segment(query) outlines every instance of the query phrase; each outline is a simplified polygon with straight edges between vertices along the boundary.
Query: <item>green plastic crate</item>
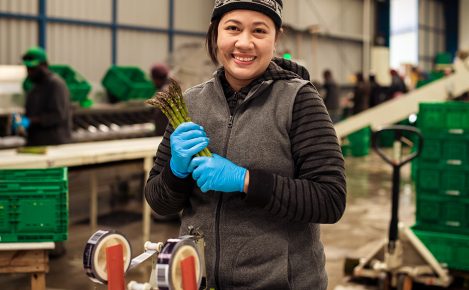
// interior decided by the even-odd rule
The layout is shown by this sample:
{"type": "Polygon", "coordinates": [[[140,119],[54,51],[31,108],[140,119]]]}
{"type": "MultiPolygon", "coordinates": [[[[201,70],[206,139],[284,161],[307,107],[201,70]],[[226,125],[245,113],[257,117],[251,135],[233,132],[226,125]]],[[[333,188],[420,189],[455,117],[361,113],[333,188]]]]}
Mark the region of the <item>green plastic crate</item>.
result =
{"type": "Polygon", "coordinates": [[[420,230],[418,227],[414,227],[413,231],[425,245],[440,263],[446,264],[450,269],[461,270],[469,270],[469,236],[424,230],[420,230]]]}
{"type": "Polygon", "coordinates": [[[451,53],[449,52],[440,52],[436,54],[435,59],[435,64],[452,64],[453,62],[453,57],[451,53]]]}
{"type": "Polygon", "coordinates": [[[0,232],[4,232],[9,230],[10,226],[10,201],[8,200],[0,200],[0,232]]]}
{"type": "Polygon", "coordinates": [[[29,181],[33,180],[66,181],[67,179],[67,168],[48,168],[46,169],[6,169],[0,170],[0,182],[5,181],[15,181],[24,180],[29,181]]]}
{"type": "Polygon", "coordinates": [[[102,84],[109,94],[121,101],[136,99],[147,99],[155,93],[155,87],[151,80],[150,80],[140,68],[127,66],[111,66],[106,73],[102,80],[102,84]]]}
{"type": "Polygon", "coordinates": [[[0,204],[6,206],[0,209],[0,216],[4,216],[8,219],[0,225],[0,242],[20,242],[24,240],[33,241],[35,235],[42,234],[42,238],[38,236],[34,241],[58,241],[66,239],[68,234],[68,192],[64,191],[58,192],[53,196],[49,190],[49,195],[45,195],[31,194],[26,196],[10,194],[10,197],[6,198],[3,194],[0,194],[0,204]],[[47,236],[53,239],[45,238],[47,236]]]}
{"type": "Polygon", "coordinates": [[[16,227],[16,231],[19,233],[44,232],[53,232],[62,229],[63,222],[67,220],[62,217],[65,212],[63,203],[59,198],[52,196],[48,196],[40,199],[30,198],[25,198],[18,200],[17,205],[18,206],[17,213],[17,217],[18,221],[16,227]]]}
{"type": "Polygon", "coordinates": [[[417,188],[417,193],[420,195],[431,195],[454,196],[469,197],[469,171],[455,166],[447,167],[449,166],[430,166],[426,164],[420,164],[417,174],[417,178],[416,182],[417,188]]]}
{"type": "MultiPolygon", "coordinates": [[[[70,98],[72,101],[81,102],[87,100],[87,97],[92,88],[89,82],[80,74],[67,65],[49,65],[49,69],[61,77],[65,82],[70,93],[70,98]]],[[[32,89],[32,82],[27,78],[23,82],[23,88],[26,92],[32,89]]]]}
{"type": "Polygon", "coordinates": [[[435,165],[441,164],[442,165],[467,166],[469,165],[469,140],[456,136],[447,135],[446,138],[440,138],[428,137],[424,135],[424,144],[420,158],[421,163],[432,163],[435,165]]]}
{"type": "Polygon", "coordinates": [[[49,169],[0,170],[0,242],[19,242],[62,241],[68,239],[68,189],[67,168],[53,168],[49,169]]]}
{"type": "MultiPolygon", "coordinates": [[[[469,130],[469,102],[446,102],[446,128],[451,129],[458,129],[469,130]]],[[[462,134],[465,132],[463,131],[460,133],[462,134]]]]}
{"type": "Polygon", "coordinates": [[[464,102],[450,101],[448,102],[420,103],[419,105],[418,122],[417,120],[418,126],[423,132],[438,130],[436,131],[456,132],[464,135],[464,130],[469,130],[469,102],[464,102]]]}
{"type": "Polygon", "coordinates": [[[420,103],[419,108],[417,124],[420,129],[423,130],[434,129],[439,130],[445,129],[445,103],[420,103]]]}
{"type": "Polygon", "coordinates": [[[7,194],[12,192],[16,192],[19,194],[26,194],[33,193],[37,195],[46,194],[51,191],[55,192],[56,191],[63,191],[67,190],[68,186],[68,181],[41,181],[0,181],[0,194],[7,194]]]}
{"type": "Polygon", "coordinates": [[[359,157],[368,155],[369,153],[371,141],[371,130],[368,126],[364,128],[359,130],[349,135],[348,138],[350,145],[350,151],[352,156],[359,157]]]}
{"type": "Polygon", "coordinates": [[[416,212],[416,224],[424,228],[428,228],[437,229],[441,231],[453,233],[469,233],[469,201],[468,199],[451,196],[435,196],[422,194],[417,191],[416,212]]]}

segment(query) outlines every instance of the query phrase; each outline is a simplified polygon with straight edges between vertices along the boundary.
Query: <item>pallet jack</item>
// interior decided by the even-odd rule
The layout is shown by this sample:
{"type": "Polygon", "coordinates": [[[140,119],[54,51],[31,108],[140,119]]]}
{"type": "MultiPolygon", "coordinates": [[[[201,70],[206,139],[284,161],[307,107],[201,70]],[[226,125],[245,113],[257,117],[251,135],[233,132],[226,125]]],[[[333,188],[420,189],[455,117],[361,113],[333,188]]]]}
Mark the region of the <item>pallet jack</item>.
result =
{"type": "Polygon", "coordinates": [[[423,147],[423,136],[417,128],[410,126],[396,125],[380,129],[372,134],[372,147],[382,159],[393,167],[392,192],[392,208],[388,239],[373,244],[376,246],[364,257],[360,259],[347,258],[345,262],[345,274],[351,274],[352,278],[369,278],[378,280],[378,289],[385,290],[395,288],[399,290],[411,290],[414,282],[434,286],[447,287],[452,283],[452,278],[444,267],[440,265],[433,255],[412,231],[412,230],[399,221],[399,210],[400,174],[401,167],[419,156],[423,147]],[[392,157],[388,156],[380,147],[379,138],[385,132],[390,132],[394,134],[392,157]],[[403,146],[415,148],[411,154],[403,154],[403,146]]]}

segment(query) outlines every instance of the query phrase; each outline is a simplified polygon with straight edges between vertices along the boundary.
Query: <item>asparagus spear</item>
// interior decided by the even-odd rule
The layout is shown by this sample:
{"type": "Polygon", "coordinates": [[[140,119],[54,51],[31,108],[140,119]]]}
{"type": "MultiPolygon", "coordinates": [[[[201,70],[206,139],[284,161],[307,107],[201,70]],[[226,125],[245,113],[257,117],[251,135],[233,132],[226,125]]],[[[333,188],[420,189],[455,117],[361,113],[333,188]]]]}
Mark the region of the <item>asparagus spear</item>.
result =
{"type": "MultiPolygon", "coordinates": [[[[157,108],[167,117],[172,127],[175,129],[182,123],[191,121],[188,112],[186,105],[183,99],[181,87],[179,85],[174,79],[170,79],[170,83],[167,90],[158,92],[151,98],[145,101],[145,103],[157,108]]],[[[212,155],[208,148],[204,148],[202,151],[197,154],[197,156],[205,156],[210,157],[212,155]]]]}

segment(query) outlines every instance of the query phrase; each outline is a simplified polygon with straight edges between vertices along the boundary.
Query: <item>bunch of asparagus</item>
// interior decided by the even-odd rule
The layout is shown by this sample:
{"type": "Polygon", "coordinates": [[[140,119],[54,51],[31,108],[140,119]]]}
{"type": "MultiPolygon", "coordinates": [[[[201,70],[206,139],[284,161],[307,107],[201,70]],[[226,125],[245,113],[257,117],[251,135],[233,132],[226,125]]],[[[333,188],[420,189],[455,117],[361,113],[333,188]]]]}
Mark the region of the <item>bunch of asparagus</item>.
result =
{"type": "MultiPolygon", "coordinates": [[[[158,91],[153,97],[145,101],[145,103],[157,108],[167,117],[172,127],[175,129],[182,123],[192,121],[188,115],[188,111],[185,103],[183,99],[181,87],[179,85],[174,79],[170,79],[170,83],[167,90],[158,91]]],[[[204,148],[202,151],[197,154],[197,156],[205,156],[210,157],[212,155],[208,148],[204,148]]]]}

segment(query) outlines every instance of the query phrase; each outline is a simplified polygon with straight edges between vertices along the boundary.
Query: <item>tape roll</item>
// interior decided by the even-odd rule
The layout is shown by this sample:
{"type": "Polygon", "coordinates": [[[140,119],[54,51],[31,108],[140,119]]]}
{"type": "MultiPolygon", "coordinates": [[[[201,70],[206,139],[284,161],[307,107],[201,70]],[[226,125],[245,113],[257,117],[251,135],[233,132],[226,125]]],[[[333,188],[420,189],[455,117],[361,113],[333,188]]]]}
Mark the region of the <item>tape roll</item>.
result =
{"type": "Polygon", "coordinates": [[[99,230],[93,234],[87,242],[84,250],[83,259],[83,266],[87,275],[92,281],[97,283],[106,284],[108,279],[106,264],[106,248],[113,245],[121,244],[123,248],[124,264],[124,272],[128,271],[131,261],[131,247],[129,241],[121,234],[113,230],[109,231],[103,230],[99,230]]]}
{"type": "Polygon", "coordinates": [[[176,239],[168,239],[162,250],[158,255],[156,270],[157,287],[161,290],[183,290],[182,285],[181,261],[187,257],[194,256],[195,260],[195,267],[197,286],[200,287],[202,277],[201,272],[202,266],[200,257],[195,243],[192,238],[184,236],[176,239]]]}

